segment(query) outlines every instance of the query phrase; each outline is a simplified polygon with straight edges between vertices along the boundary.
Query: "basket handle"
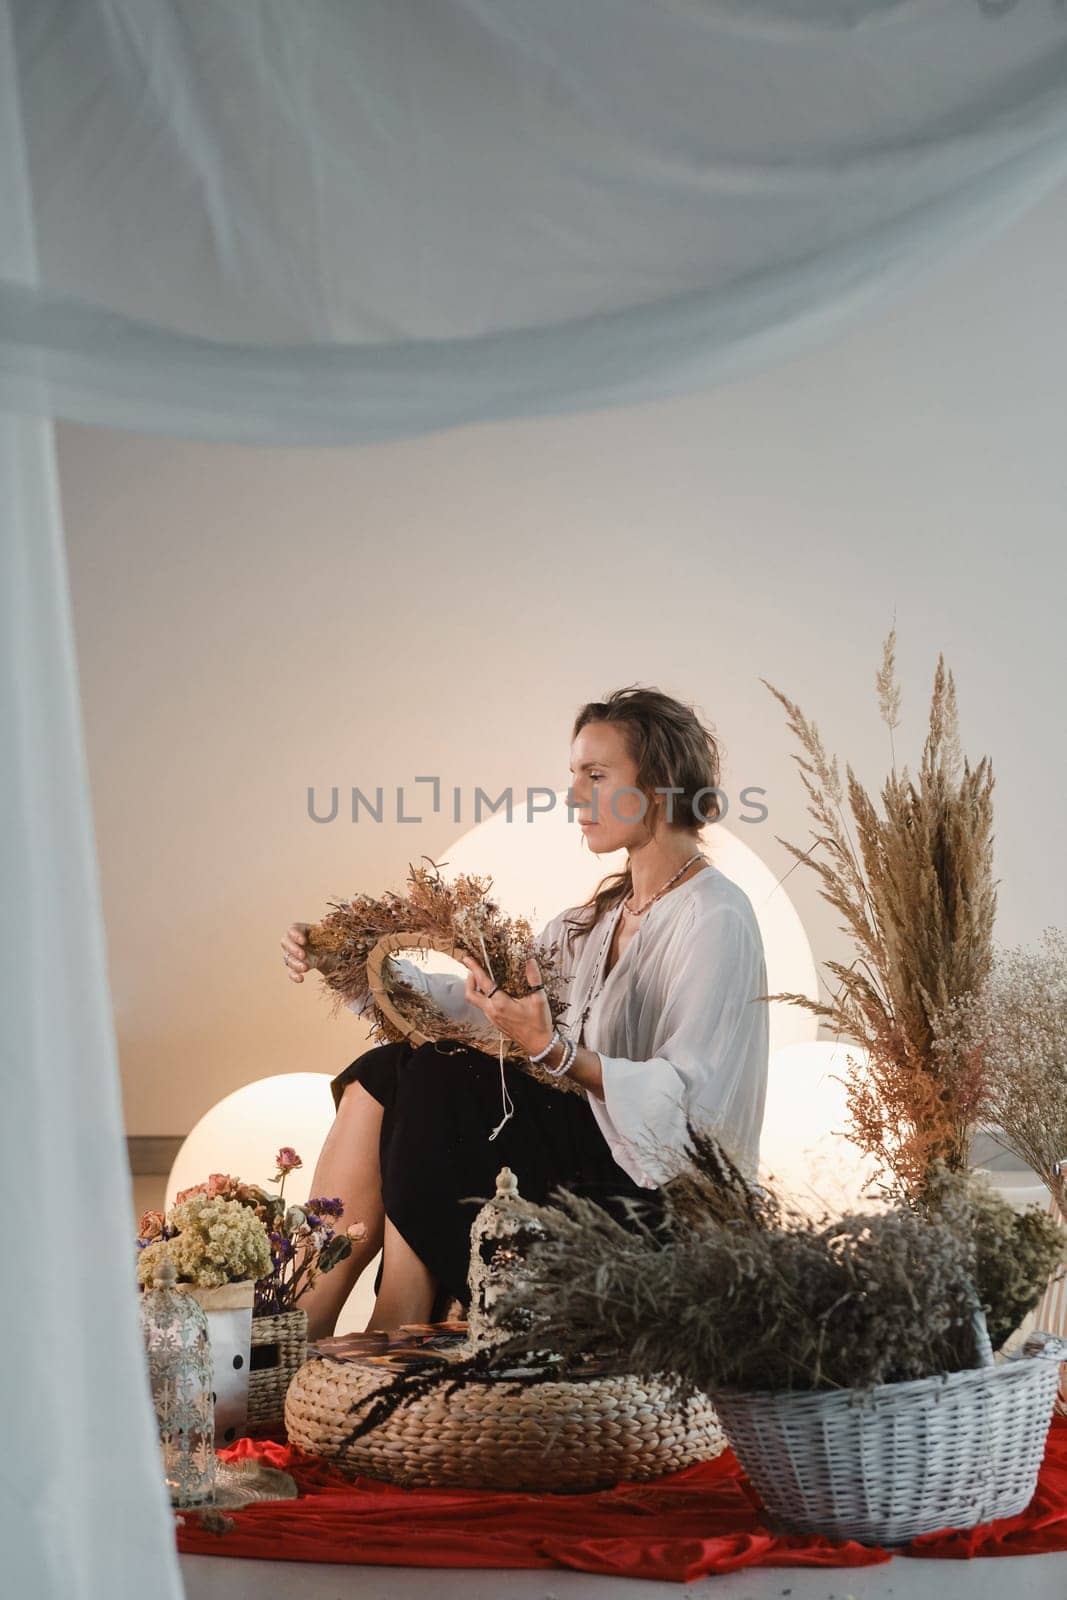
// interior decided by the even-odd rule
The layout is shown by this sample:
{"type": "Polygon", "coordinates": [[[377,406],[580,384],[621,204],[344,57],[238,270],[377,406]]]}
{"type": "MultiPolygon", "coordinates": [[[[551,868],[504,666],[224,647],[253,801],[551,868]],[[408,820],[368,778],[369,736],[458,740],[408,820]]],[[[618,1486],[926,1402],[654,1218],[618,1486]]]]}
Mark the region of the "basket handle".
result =
{"type": "Polygon", "coordinates": [[[1060,1336],[1041,1329],[1034,1329],[1027,1337],[1018,1353],[1018,1357],[1027,1359],[1040,1358],[1054,1360],[1061,1363],[1067,1361],[1067,1340],[1060,1336]]]}
{"type": "Polygon", "coordinates": [[[967,1296],[972,1310],[972,1334],[978,1366],[984,1368],[992,1367],[996,1364],[984,1311],[972,1280],[967,1280],[967,1296]]]}

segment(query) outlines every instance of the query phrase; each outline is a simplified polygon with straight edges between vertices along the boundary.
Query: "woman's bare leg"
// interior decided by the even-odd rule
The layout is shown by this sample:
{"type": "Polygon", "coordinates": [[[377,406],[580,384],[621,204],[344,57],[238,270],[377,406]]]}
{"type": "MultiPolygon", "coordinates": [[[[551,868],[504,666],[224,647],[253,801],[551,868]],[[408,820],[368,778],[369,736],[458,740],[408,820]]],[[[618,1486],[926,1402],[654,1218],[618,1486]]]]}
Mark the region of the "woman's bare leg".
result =
{"type": "Polygon", "coordinates": [[[428,1322],[433,1308],[438,1282],[387,1216],[384,1221],[384,1245],[382,1281],[373,1312],[367,1325],[368,1329],[393,1331],[403,1323],[428,1322]]]}
{"type": "Polygon", "coordinates": [[[361,1221],[367,1228],[367,1238],[354,1245],[350,1256],[316,1279],[315,1285],[300,1298],[300,1306],[308,1312],[308,1338],[323,1338],[333,1333],[339,1313],[360,1275],[382,1246],[385,1220],[381,1191],[379,1143],[383,1106],[356,1080],[345,1087],[336,1115],[318,1159],[308,1197],[339,1197],[345,1205],[340,1227],[361,1221]]]}

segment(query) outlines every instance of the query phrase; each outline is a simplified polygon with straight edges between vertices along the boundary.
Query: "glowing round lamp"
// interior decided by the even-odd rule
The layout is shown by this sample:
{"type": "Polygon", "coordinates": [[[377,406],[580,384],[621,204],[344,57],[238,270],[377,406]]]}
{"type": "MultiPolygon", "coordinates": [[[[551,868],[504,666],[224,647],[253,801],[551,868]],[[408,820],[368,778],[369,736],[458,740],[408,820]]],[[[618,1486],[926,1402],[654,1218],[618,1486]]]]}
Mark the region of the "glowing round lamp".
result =
{"type": "Polygon", "coordinates": [[[848,1057],[864,1063],[867,1054],[857,1046],[819,1041],[788,1045],[772,1054],[760,1151],[760,1176],[794,1199],[801,1209],[813,1213],[824,1209],[837,1214],[846,1209],[865,1209],[872,1201],[864,1194],[876,1172],[876,1158],[864,1154],[843,1132],[848,1118],[844,1079],[847,1075],[848,1057]]]}
{"type": "MultiPolygon", "coordinates": [[[[313,1172],[335,1114],[328,1074],[304,1072],[278,1075],[255,1081],[227,1095],[202,1116],[181,1145],[167,1181],[165,1205],[170,1208],[177,1193],[204,1181],[214,1172],[225,1173],[275,1190],[276,1154],[281,1146],[291,1146],[301,1158],[303,1165],[286,1179],[285,1196],[297,1203],[309,1198],[313,1172]]],[[[380,1256],[376,1256],[364,1271],[343,1309],[335,1330],[340,1333],[364,1329],[374,1305],[373,1285],[380,1256]]],[[[342,1221],[353,1222],[361,1219],[349,1216],[342,1221]]]]}
{"type": "MultiPolygon", "coordinates": [[[[584,847],[576,819],[568,813],[566,790],[556,794],[551,810],[549,795],[536,795],[534,812],[516,798],[510,821],[505,808],[485,819],[454,842],[446,852],[442,869],[448,879],[461,872],[492,878],[492,895],[510,915],[527,915],[536,930],[564,908],[585,902],[602,879],[626,867],[625,850],[599,856],[584,847]]],[[[755,851],[720,822],[708,828],[702,846],[713,864],[742,888],[751,901],[760,929],[766,957],[768,993],[791,992],[818,998],[817,976],[812,950],[800,918],[787,893],[755,851]]],[[[818,1029],[817,1017],[800,1007],[779,1001],[769,1006],[770,1053],[795,1043],[814,1042],[818,1029]]],[[[438,971],[452,969],[429,961],[438,971]]]]}
{"type": "Polygon", "coordinates": [[[286,1193],[302,1199],[334,1115],[329,1075],[307,1072],[278,1075],[258,1080],[227,1095],[202,1116],[185,1139],[177,1155],[168,1180],[165,1202],[169,1208],[179,1191],[206,1180],[212,1172],[224,1172],[268,1187],[276,1171],[276,1155],[281,1146],[291,1146],[300,1156],[304,1165],[287,1180],[286,1193]]]}

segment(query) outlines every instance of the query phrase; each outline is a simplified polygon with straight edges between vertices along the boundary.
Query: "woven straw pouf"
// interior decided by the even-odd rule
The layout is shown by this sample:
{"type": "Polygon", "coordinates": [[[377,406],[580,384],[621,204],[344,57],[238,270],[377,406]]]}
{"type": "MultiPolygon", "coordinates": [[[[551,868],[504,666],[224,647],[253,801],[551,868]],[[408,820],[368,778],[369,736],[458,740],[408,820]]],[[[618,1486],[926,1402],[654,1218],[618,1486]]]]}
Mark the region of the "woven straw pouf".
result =
{"type": "Polygon", "coordinates": [[[464,1487],[543,1491],[585,1491],[654,1478],[718,1455],[727,1443],[708,1401],[693,1400],[687,1417],[682,1409],[668,1405],[664,1385],[623,1374],[578,1381],[544,1380],[523,1387],[503,1380],[468,1385],[447,1396],[440,1389],[400,1404],[389,1418],[340,1452],[339,1445],[363,1411],[363,1403],[389,1382],[380,1368],[326,1358],[309,1361],[290,1383],[284,1408],[289,1442],[315,1455],[334,1459],[344,1470],[411,1486],[464,1487]]]}

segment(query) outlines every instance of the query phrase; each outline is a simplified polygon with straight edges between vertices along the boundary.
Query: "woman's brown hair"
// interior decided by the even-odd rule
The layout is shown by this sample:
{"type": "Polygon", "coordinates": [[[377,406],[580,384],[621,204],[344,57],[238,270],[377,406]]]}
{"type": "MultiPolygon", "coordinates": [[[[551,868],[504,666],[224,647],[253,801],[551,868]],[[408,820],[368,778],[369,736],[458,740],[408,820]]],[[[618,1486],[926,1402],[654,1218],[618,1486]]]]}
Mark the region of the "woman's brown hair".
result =
{"type": "MultiPolygon", "coordinates": [[[[701,722],[694,708],[654,688],[632,686],[614,691],[603,700],[583,704],[576,717],[571,740],[590,722],[609,722],[618,725],[628,753],[637,768],[634,784],[646,797],[646,819],[652,816],[654,804],[662,807],[667,827],[682,831],[700,830],[720,817],[720,746],[713,732],[701,722]],[[654,793],[657,788],[681,790],[672,796],[654,793]],[[669,798],[673,803],[673,811],[666,806],[669,798]]],[[[584,915],[580,921],[568,920],[570,947],[580,933],[588,932],[602,917],[632,893],[632,873],[628,867],[602,881],[590,899],[578,908],[584,915]]]]}

